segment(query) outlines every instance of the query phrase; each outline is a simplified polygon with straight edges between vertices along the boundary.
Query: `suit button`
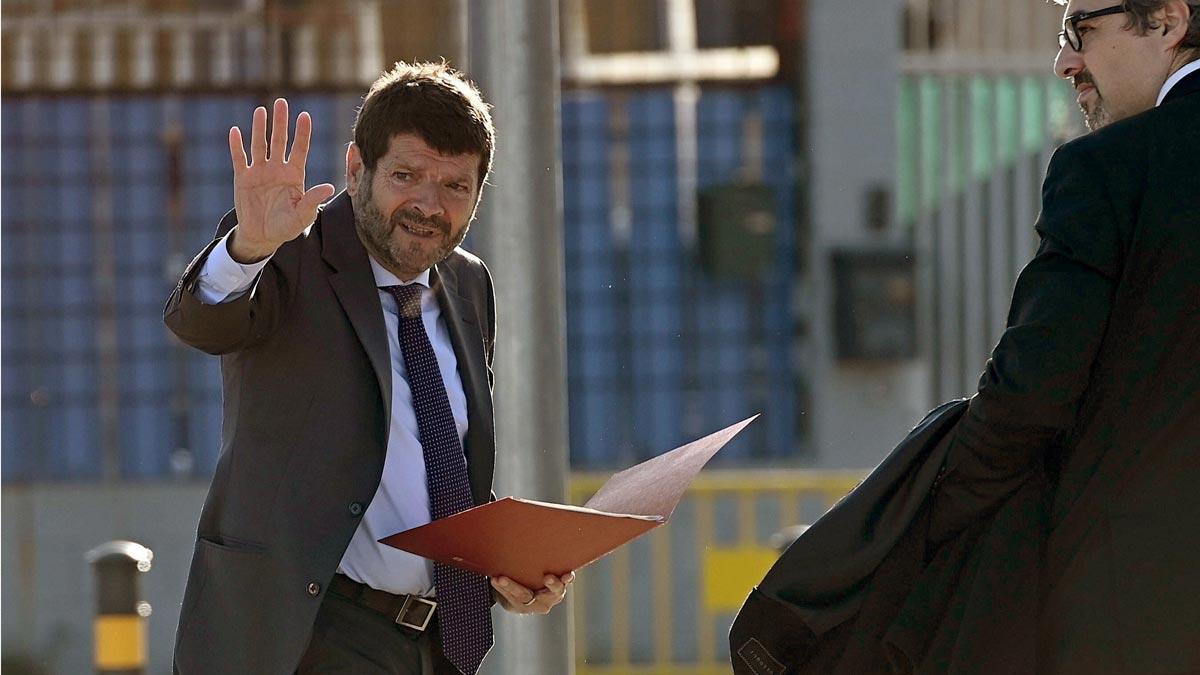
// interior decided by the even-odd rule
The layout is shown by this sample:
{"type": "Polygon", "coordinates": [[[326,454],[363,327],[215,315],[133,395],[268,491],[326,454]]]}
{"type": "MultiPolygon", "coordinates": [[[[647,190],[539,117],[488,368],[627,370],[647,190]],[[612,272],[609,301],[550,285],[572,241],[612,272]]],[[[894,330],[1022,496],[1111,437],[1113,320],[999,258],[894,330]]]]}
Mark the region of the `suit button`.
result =
{"type": "Polygon", "coordinates": [[[321,591],[321,585],[316,582],[310,582],[307,587],[307,591],[309,595],[315,597],[319,595],[321,591]]]}
{"type": "Polygon", "coordinates": [[[356,501],[349,504],[349,511],[351,515],[356,517],[361,515],[363,512],[363,505],[359,502],[356,501]]]}

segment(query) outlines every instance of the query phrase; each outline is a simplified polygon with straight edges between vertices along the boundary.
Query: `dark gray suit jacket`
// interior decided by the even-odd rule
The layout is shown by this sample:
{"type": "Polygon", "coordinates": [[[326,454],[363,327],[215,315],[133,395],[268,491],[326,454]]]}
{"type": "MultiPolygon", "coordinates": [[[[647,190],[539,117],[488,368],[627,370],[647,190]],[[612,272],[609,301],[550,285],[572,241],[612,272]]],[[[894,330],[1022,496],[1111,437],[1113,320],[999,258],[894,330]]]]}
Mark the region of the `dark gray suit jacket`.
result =
{"type": "MultiPolygon", "coordinates": [[[[175,666],[180,673],[293,673],[307,644],[315,615],[345,549],[375,493],[382,473],[391,413],[391,371],[383,312],[366,252],[357,237],[350,199],[344,192],[326,204],[310,228],[277,251],[247,294],[225,305],[203,305],[193,294],[196,277],[215,241],[191,262],[164,309],[166,325],[186,344],[222,357],[223,419],[221,456],[203,510],[177,634],[175,666]]],[[[478,505],[489,501],[494,463],[494,430],[491,388],[496,306],[489,272],[479,259],[459,249],[432,269],[431,281],[451,338],[467,400],[469,427],[465,445],[473,498],[478,505]]],[[[221,221],[216,240],[236,225],[232,211],[221,221]]]]}

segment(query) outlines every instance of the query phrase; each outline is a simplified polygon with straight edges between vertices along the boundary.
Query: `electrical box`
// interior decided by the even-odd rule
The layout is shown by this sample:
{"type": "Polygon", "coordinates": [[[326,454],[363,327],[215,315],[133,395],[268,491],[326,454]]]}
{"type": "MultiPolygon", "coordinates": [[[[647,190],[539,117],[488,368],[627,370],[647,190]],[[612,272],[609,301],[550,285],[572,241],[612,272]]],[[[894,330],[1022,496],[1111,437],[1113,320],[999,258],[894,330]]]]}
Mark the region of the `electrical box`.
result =
{"type": "Polygon", "coordinates": [[[774,261],[777,221],[774,195],[770,187],[761,183],[713,185],[700,191],[698,202],[698,229],[699,251],[703,268],[713,276],[742,279],[755,278],[770,268],[774,261]]]}
{"type": "Polygon", "coordinates": [[[832,253],[832,269],[834,280],[834,311],[837,357],[846,360],[891,360],[915,358],[917,354],[916,319],[916,291],[915,268],[912,253],[908,251],[857,251],[841,250],[832,253]]]}

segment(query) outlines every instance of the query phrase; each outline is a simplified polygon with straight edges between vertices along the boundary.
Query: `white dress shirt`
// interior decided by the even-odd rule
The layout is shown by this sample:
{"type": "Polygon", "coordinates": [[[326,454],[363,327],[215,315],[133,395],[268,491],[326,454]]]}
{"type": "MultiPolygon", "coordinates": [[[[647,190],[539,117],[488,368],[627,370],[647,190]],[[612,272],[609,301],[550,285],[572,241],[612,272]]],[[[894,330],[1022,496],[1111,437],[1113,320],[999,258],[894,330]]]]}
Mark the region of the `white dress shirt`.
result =
{"type": "Polygon", "coordinates": [[[1181,67],[1166,80],[1160,90],[1156,103],[1156,107],[1160,105],[1172,87],[1188,75],[1200,69],[1200,60],[1195,60],[1181,67]]]}
{"type": "MultiPolygon", "coordinates": [[[[392,375],[392,411],[382,480],[343,556],[338,571],[373,588],[399,594],[411,593],[429,596],[433,594],[432,563],[425,559],[379,543],[377,539],[430,522],[431,518],[423,452],[398,335],[398,310],[396,301],[389,292],[378,290],[387,331],[392,375]]],[[[427,270],[408,284],[419,284],[425,287],[421,296],[422,320],[435,352],[461,443],[465,438],[468,426],[465,392],[457,368],[457,360],[435,296],[429,288],[429,274],[427,270]]],[[[244,266],[231,258],[227,250],[228,234],[211,252],[197,278],[196,296],[205,304],[217,304],[235,299],[249,290],[255,277],[267,265],[267,260],[244,266]]],[[[370,263],[377,287],[405,284],[371,258],[370,263]]]]}

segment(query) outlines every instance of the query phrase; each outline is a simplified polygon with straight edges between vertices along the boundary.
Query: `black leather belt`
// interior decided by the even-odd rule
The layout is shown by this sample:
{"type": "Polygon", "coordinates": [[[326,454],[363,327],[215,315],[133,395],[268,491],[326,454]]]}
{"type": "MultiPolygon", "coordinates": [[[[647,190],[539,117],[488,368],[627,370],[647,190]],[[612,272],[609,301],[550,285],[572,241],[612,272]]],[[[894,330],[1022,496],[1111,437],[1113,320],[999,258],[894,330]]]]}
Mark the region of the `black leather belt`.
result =
{"type": "Polygon", "coordinates": [[[429,626],[438,602],[415,595],[399,595],[375,589],[351,579],[343,574],[336,573],[330,584],[331,591],[360,605],[384,615],[402,626],[422,633],[429,626]]]}

